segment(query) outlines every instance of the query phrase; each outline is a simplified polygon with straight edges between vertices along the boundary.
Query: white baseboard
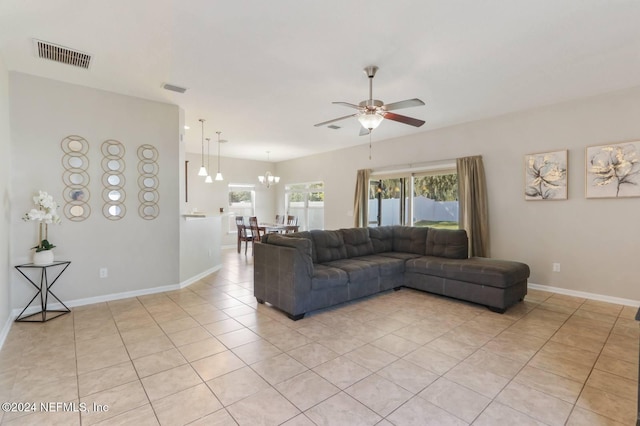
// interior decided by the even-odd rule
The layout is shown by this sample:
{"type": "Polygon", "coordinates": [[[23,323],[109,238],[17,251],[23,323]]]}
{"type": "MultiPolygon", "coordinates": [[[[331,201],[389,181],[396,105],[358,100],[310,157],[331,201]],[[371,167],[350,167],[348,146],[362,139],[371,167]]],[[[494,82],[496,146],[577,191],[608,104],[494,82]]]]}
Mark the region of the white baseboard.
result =
{"type": "MultiPolygon", "coordinates": [[[[186,287],[196,282],[206,276],[221,269],[223,265],[218,265],[210,269],[177,284],[132,291],[111,294],[87,298],[72,300],[64,303],[70,308],[80,306],[111,301],[140,296],[178,290],[186,287]]],[[[532,283],[528,283],[528,287],[532,289],[567,295],[577,297],[634,307],[640,307],[640,301],[568,289],[532,283]]],[[[0,349],[2,348],[15,319],[20,314],[21,309],[14,309],[0,332],[0,349]]],[[[41,308],[35,306],[28,309],[23,313],[27,315],[38,312],[41,308]]],[[[48,309],[58,310],[64,307],[59,303],[53,303],[48,305],[48,309]]]]}
{"type": "Polygon", "coordinates": [[[220,264],[201,273],[184,281],[182,281],[179,285],[179,289],[184,288],[205,277],[206,276],[211,274],[221,269],[222,265],[220,264]]]}
{"type": "MultiPolygon", "coordinates": [[[[66,306],[70,308],[75,307],[129,298],[182,289],[196,282],[206,276],[221,269],[223,265],[218,265],[214,267],[186,280],[181,282],[182,283],[151,288],[104,295],[67,301],[64,302],[66,306]]],[[[10,317],[7,322],[9,328],[2,330],[2,334],[0,334],[0,350],[13,322],[19,315],[23,308],[13,309],[10,317]]],[[[39,312],[42,308],[39,306],[31,306],[22,314],[25,316],[39,312]]],[[[46,309],[57,310],[65,309],[60,303],[49,303],[46,309]]]]}
{"type": "Polygon", "coordinates": [[[528,288],[556,293],[566,295],[600,301],[616,304],[635,307],[640,307],[640,301],[592,293],[550,286],[531,283],[528,283],[528,288]]]}

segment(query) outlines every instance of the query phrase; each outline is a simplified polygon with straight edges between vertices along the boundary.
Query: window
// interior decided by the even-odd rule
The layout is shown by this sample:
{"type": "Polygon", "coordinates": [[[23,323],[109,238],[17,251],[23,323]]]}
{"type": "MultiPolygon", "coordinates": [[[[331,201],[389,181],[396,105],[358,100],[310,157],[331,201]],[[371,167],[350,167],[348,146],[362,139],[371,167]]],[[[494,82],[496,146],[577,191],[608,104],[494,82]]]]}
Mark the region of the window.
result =
{"type": "Polygon", "coordinates": [[[413,226],[426,226],[439,228],[458,229],[458,182],[456,169],[423,174],[414,174],[413,179],[413,226]]]}
{"type": "Polygon", "coordinates": [[[429,172],[408,172],[400,174],[375,177],[370,180],[369,201],[369,226],[403,225],[436,227],[441,228],[458,229],[458,208],[457,173],[455,169],[443,169],[429,172]]]}
{"type": "Polygon", "coordinates": [[[255,195],[255,185],[229,184],[228,188],[229,200],[229,204],[228,209],[229,213],[229,232],[233,233],[237,232],[237,227],[235,221],[235,216],[241,216],[245,217],[245,220],[248,224],[248,217],[253,216],[255,211],[254,207],[255,195]]]}
{"type": "Polygon", "coordinates": [[[285,207],[288,215],[297,215],[299,228],[301,230],[324,229],[324,182],[312,182],[314,183],[295,184],[285,185],[285,207]]]}

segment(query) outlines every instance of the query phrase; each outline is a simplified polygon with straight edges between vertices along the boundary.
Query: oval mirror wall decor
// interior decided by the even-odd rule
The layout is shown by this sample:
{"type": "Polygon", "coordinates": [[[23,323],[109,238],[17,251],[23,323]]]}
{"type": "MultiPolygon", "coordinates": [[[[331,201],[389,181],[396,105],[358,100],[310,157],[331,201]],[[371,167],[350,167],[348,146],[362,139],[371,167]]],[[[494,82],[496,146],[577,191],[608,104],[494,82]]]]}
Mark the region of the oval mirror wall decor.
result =
{"type": "Polygon", "coordinates": [[[116,186],[120,185],[121,179],[119,176],[115,175],[105,175],[107,176],[106,178],[107,184],[105,185],[111,185],[116,186]]]}
{"type": "Polygon", "coordinates": [[[83,221],[89,217],[91,210],[88,204],[90,193],[88,187],[90,181],[88,172],[89,162],[87,155],[89,148],[87,140],[80,136],[75,135],[71,135],[64,138],[61,142],[61,148],[64,154],[62,158],[63,170],[63,182],[65,186],[65,190],[63,191],[65,203],[63,209],[66,218],[72,221],[83,221]]]}
{"type": "Polygon", "coordinates": [[[154,220],[159,214],[159,210],[158,203],[159,199],[158,186],[159,182],[158,175],[159,168],[157,163],[158,157],[158,151],[154,146],[146,144],[140,146],[137,151],[137,155],[139,159],[138,168],[139,175],[138,182],[139,189],[138,198],[140,204],[138,210],[140,217],[146,220],[154,220]]]}
{"type": "Polygon", "coordinates": [[[124,158],[125,152],[125,147],[121,142],[114,140],[107,140],[102,143],[101,151],[103,156],[102,163],[103,174],[102,181],[103,187],[102,194],[102,198],[104,202],[102,212],[107,219],[114,220],[122,219],[126,213],[126,208],[124,204],[126,193],[124,188],[125,180],[124,176],[125,164],[124,158]]]}

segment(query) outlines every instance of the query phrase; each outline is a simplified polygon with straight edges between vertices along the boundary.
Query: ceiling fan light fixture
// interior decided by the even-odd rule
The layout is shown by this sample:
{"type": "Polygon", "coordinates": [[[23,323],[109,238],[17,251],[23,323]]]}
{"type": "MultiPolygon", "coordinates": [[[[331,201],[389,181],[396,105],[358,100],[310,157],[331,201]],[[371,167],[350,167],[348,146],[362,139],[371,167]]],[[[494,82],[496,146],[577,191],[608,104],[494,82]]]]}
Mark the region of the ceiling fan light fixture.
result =
{"type": "Polygon", "coordinates": [[[376,129],[380,124],[383,121],[384,117],[380,114],[374,111],[367,111],[357,115],[358,120],[364,128],[371,130],[376,129]]]}
{"type": "Polygon", "coordinates": [[[383,101],[373,98],[373,79],[378,69],[378,66],[369,66],[364,69],[369,81],[369,98],[356,104],[347,102],[332,102],[332,103],[358,110],[355,113],[316,124],[313,126],[318,127],[327,125],[331,128],[338,127],[331,124],[335,122],[356,117],[362,126],[360,136],[370,134],[372,130],[377,128],[383,120],[389,120],[417,127],[422,126],[426,121],[390,112],[400,109],[425,105],[425,103],[417,98],[407,99],[402,101],[385,104],[383,101]]]}

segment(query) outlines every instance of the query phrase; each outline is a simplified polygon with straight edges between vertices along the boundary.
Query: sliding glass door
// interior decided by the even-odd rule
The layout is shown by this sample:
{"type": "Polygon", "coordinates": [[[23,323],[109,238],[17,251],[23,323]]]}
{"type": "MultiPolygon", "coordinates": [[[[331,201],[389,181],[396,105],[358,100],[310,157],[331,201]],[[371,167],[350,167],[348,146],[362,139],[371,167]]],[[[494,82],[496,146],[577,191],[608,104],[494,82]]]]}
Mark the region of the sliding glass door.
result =
{"type": "Polygon", "coordinates": [[[298,219],[298,225],[300,230],[324,229],[324,182],[311,182],[313,183],[290,184],[285,186],[285,206],[287,214],[296,216],[298,219]]]}
{"type": "Polygon", "coordinates": [[[411,182],[405,177],[392,178],[381,178],[377,180],[370,180],[369,203],[369,226],[405,225],[409,223],[410,200],[407,194],[409,193],[408,188],[411,182]]]}

